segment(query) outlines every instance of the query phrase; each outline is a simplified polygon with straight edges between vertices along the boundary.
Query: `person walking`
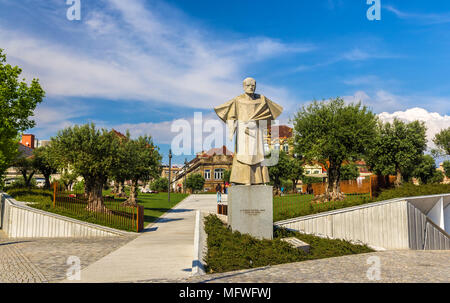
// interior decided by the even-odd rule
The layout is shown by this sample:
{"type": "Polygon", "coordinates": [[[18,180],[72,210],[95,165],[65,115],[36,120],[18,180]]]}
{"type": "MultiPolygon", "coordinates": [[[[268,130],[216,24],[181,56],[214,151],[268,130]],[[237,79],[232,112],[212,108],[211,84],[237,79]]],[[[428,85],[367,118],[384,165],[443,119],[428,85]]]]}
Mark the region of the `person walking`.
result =
{"type": "Polygon", "coordinates": [[[222,188],[220,184],[217,184],[216,188],[214,189],[216,189],[217,197],[217,203],[221,203],[222,188]]]}

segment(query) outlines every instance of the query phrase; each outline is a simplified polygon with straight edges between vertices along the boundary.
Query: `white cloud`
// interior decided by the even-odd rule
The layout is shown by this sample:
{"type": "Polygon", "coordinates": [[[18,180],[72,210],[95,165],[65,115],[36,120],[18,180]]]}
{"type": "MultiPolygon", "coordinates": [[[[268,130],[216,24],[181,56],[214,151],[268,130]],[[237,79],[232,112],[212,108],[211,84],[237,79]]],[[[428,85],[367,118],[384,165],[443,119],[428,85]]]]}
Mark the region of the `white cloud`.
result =
{"type": "Polygon", "coordinates": [[[450,127],[450,116],[446,115],[441,115],[435,112],[430,112],[422,108],[416,107],[415,108],[411,108],[404,111],[398,111],[391,113],[383,112],[378,115],[381,120],[385,122],[392,122],[396,118],[405,122],[411,122],[417,120],[425,122],[427,129],[428,148],[433,148],[434,144],[432,141],[435,135],[443,129],[450,127]]]}
{"type": "Polygon", "coordinates": [[[414,22],[420,22],[426,24],[438,24],[449,23],[450,21],[450,13],[443,13],[439,14],[433,13],[417,13],[405,12],[398,9],[392,6],[388,5],[383,5],[383,8],[393,13],[398,17],[401,19],[408,19],[414,22]]]}
{"type": "Polygon", "coordinates": [[[291,53],[301,53],[311,51],[315,47],[308,44],[286,44],[280,41],[265,37],[252,37],[233,39],[218,37],[212,32],[203,31],[183,16],[179,18],[168,17],[148,8],[142,0],[111,0],[100,2],[104,4],[103,10],[92,8],[77,29],[70,28],[66,25],[58,29],[61,33],[62,39],[51,41],[9,28],[0,28],[0,45],[5,48],[10,62],[21,66],[24,70],[26,78],[39,77],[49,97],[94,97],[115,100],[137,100],[152,103],[157,102],[199,108],[210,108],[212,104],[219,104],[241,92],[241,74],[243,69],[250,64],[273,57],[291,53]],[[71,45],[70,39],[76,40],[79,45],[71,45]]]}
{"type": "MultiPolygon", "coordinates": [[[[191,140],[191,146],[190,155],[194,155],[194,149],[196,146],[199,150],[208,150],[211,148],[219,147],[226,145],[228,149],[233,150],[234,142],[227,139],[227,129],[225,123],[218,119],[215,114],[202,115],[201,133],[195,133],[194,126],[194,116],[183,119],[188,122],[191,130],[191,138],[183,138],[186,140],[191,140]],[[212,146],[207,146],[206,138],[213,133],[205,130],[205,124],[214,119],[216,125],[220,126],[220,131],[223,135],[221,144],[214,141],[212,146]]],[[[128,129],[132,138],[144,135],[150,135],[156,144],[172,144],[173,138],[182,132],[171,132],[172,126],[178,120],[173,120],[171,121],[166,121],[155,123],[151,122],[145,123],[128,123],[110,126],[107,128],[113,128],[125,134],[128,129]]]]}
{"type": "Polygon", "coordinates": [[[36,123],[36,127],[30,131],[37,133],[40,140],[50,139],[50,137],[56,135],[57,131],[73,125],[72,119],[83,117],[89,112],[89,106],[78,104],[63,100],[57,100],[59,101],[50,103],[45,102],[37,106],[37,107],[32,118],[36,123]]]}
{"type": "Polygon", "coordinates": [[[427,110],[445,113],[450,112],[450,100],[447,98],[431,96],[411,95],[398,95],[382,89],[369,93],[362,90],[357,91],[352,95],[343,97],[346,102],[353,103],[361,101],[362,105],[366,105],[376,113],[400,111],[410,108],[417,104],[421,104],[421,106],[427,110]]]}

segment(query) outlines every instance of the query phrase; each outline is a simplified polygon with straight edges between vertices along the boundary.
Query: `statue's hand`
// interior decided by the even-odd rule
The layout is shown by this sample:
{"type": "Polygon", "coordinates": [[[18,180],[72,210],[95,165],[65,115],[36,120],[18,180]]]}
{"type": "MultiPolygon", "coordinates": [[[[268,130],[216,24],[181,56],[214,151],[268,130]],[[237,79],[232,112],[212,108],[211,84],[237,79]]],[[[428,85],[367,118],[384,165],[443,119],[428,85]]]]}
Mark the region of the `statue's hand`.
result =
{"type": "Polygon", "coordinates": [[[253,138],[256,138],[256,134],[255,131],[250,132],[250,129],[246,128],[244,132],[245,134],[253,138]]]}

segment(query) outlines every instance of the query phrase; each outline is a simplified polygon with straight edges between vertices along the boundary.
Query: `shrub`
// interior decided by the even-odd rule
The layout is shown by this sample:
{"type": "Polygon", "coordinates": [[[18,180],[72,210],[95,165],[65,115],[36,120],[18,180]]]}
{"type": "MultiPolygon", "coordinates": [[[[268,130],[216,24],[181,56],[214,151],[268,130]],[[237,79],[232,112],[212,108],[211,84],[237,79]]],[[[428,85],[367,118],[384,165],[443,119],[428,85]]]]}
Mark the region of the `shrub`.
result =
{"type": "MultiPolygon", "coordinates": [[[[23,176],[20,176],[10,185],[6,187],[6,190],[10,189],[14,189],[27,188],[27,186],[25,180],[23,176]]],[[[36,180],[33,178],[31,178],[28,189],[29,188],[31,189],[36,188],[36,180]]]]}
{"type": "Polygon", "coordinates": [[[444,161],[443,164],[444,171],[447,178],[450,178],[450,161],[448,160],[446,161],[444,161]]]}
{"type": "Polygon", "coordinates": [[[9,188],[6,192],[10,195],[15,199],[19,201],[27,202],[46,203],[52,203],[53,199],[53,193],[51,190],[41,189],[19,188],[9,188]]]}
{"type": "Polygon", "coordinates": [[[403,197],[421,196],[439,194],[450,193],[450,184],[425,184],[418,186],[411,183],[406,183],[401,186],[397,188],[383,190],[380,194],[376,199],[378,201],[386,200],[403,197]]]}
{"type": "Polygon", "coordinates": [[[78,182],[73,186],[73,191],[78,192],[84,192],[85,188],[85,185],[84,180],[82,180],[78,182]]]}
{"type": "Polygon", "coordinates": [[[208,253],[205,259],[207,265],[206,270],[210,273],[252,268],[307,260],[361,253],[371,252],[372,250],[365,246],[358,245],[354,245],[346,241],[338,240],[325,239],[314,236],[305,235],[295,232],[279,229],[275,230],[273,240],[259,240],[251,236],[237,232],[233,232],[228,228],[214,215],[210,215],[205,218],[205,230],[208,236],[207,241],[208,249],[208,253]],[[287,243],[280,240],[285,237],[296,237],[310,244],[311,248],[309,254],[292,247],[287,243]]]}
{"type": "Polygon", "coordinates": [[[359,168],[354,163],[350,163],[346,165],[344,165],[342,166],[341,171],[341,180],[356,180],[360,175],[359,168]]]}
{"type": "Polygon", "coordinates": [[[313,177],[308,176],[304,176],[303,178],[302,176],[302,180],[301,178],[303,184],[310,184],[319,183],[323,183],[323,178],[313,177]]]}
{"type": "Polygon", "coordinates": [[[443,182],[444,178],[444,173],[441,171],[435,170],[432,176],[428,181],[428,183],[433,184],[438,184],[442,182],[443,182]]]}
{"type": "Polygon", "coordinates": [[[194,174],[196,173],[189,175],[186,180],[186,187],[192,190],[192,192],[199,191],[203,189],[205,181],[204,177],[200,174],[194,174]]]}
{"type": "Polygon", "coordinates": [[[161,177],[151,182],[150,187],[150,189],[155,191],[162,192],[167,192],[168,188],[168,178],[165,178],[161,177]]]}

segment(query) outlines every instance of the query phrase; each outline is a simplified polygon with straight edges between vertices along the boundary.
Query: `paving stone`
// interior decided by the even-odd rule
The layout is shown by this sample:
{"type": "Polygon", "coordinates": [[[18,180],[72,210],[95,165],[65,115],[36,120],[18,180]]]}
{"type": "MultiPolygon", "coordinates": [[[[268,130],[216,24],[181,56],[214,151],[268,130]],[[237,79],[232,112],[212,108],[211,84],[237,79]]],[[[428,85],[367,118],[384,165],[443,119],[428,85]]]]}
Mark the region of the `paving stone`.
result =
{"type": "Polygon", "coordinates": [[[315,283],[346,283],[350,282],[355,283],[377,282],[386,283],[415,283],[450,282],[450,251],[424,251],[402,250],[400,251],[387,251],[307,261],[225,273],[204,275],[190,278],[186,282],[209,283],[265,283],[302,283],[306,282],[315,283]],[[373,271],[368,270],[374,266],[373,257],[378,257],[380,278],[377,281],[373,271]]]}
{"type": "Polygon", "coordinates": [[[65,279],[67,271],[71,265],[67,265],[67,259],[71,256],[77,256],[80,260],[81,269],[82,269],[122,246],[132,240],[137,236],[93,238],[68,238],[46,239],[8,239],[3,236],[0,239],[0,282],[7,283],[30,283],[53,282],[59,281],[65,279]]]}

